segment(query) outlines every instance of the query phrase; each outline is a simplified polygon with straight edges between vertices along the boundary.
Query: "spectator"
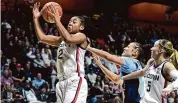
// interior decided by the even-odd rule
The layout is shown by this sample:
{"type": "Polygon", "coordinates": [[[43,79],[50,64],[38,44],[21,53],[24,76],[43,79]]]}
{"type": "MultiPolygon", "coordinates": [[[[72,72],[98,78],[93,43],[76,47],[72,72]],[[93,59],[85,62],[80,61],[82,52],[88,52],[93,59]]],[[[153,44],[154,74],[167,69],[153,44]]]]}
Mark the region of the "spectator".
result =
{"type": "Polygon", "coordinates": [[[112,72],[116,74],[118,74],[118,70],[116,64],[110,62],[106,62],[106,64],[105,64],[108,69],[112,72]]]}
{"type": "Polygon", "coordinates": [[[16,69],[17,61],[16,57],[12,57],[12,60],[9,66],[10,69],[13,73],[16,69]]]}
{"type": "Polygon", "coordinates": [[[46,102],[50,102],[49,95],[49,94],[46,89],[47,88],[43,87],[40,92],[38,96],[37,97],[39,101],[46,102]]]}
{"type": "Polygon", "coordinates": [[[113,43],[111,44],[115,43],[115,39],[114,38],[112,30],[108,36],[109,42],[109,43],[113,43]]]}
{"type": "Polygon", "coordinates": [[[92,68],[91,70],[90,68],[90,72],[91,73],[87,74],[89,80],[92,84],[93,86],[96,82],[96,78],[98,76],[94,73],[93,72],[92,68]]]}
{"type": "Polygon", "coordinates": [[[25,69],[25,76],[26,82],[31,82],[34,78],[34,73],[31,68],[30,63],[27,63],[25,69]]]}
{"type": "Polygon", "coordinates": [[[44,54],[45,53],[49,53],[51,56],[52,53],[49,45],[47,45],[42,49],[41,53],[44,54]]]}
{"type": "Polygon", "coordinates": [[[92,56],[90,52],[87,52],[86,56],[85,57],[85,61],[86,65],[90,65],[92,62],[93,57],[92,56]]]}
{"type": "Polygon", "coordinates": [[[10,76],[12,76],[12,72],[9,68],[9,66],[6,62],[4,70],[7,70],[8,72],[8,76],[12,77],[10,76]]]}
{"type": "Polygon", "coordinates": [[[48,61],[51,61],[49,59],[49,55],[53,55],[51,54],[51,50],[50,50],[48,45],[46,45],[46,47],[42,49],[41,53],[42,57],[42,58],[44,61],[45,65],[48,65],[48,61]]]}
{"type": "Polygon", "coordinates": [[[97,84],[101,87],[101,91],[104,91],[104,82],[100,75],[97,75],[96,82],[97,83],[99,83],[97,84]]]}
{"type": "Polygon", "coordinates": [[[34,61],[33,65],[35,68],[36,69],[35,74],[40,72],[41,73],[46,66],[44,62],[41,58],[41,56],[42,55],[38,54],[36,55],[36,59],[34,59],[34,61]]]}
{"type": "Polygon", "coordinates": [[[111,97],[112,89],[111,91],[108,85],[105,85],[104,88],[104,100],[109,100],[111,97]]]}
{"type": "MultiPolygon", "coordinates": [[[[13,103],[15,100],[14,96],[15,97],[14,91],[13,91],[10,83],[7,83],[5,86],[4,90],[2,92],[1,98],[2,96],[1,101],[3,103],[3,102],[6,103],[13,103]]],[[[16,101],[15,103],[17,103],[16,101]]]]}
{"type": "MultiPolygon", "coordinates": [[[[87,67],[90,68],[91,68],[95,74],[98,74],[98,69],[97,68],[98,66],[95,62],[93,58],[91,61],[91,64],[87,67]]],[[[90,70],[90,69],[89,68],[89,70],[90,70]]]]}
{"type": "Polygon", "coordinates": [[[40,49],[38,48],[36,48],[35,53],[35,55],[40,54],[40,49]]]}
{"type": "Polygon", "coordinates": [[[15,54],[15,52],[11,52],[15,50],[15,48],[14,44],[12,40],[10,40],[8,44],[8,48],[7,46],[8,50],[7,48],[7,53],[5,53],[9,59],[10,58],[13,57],[15,54]]]}
{"type": "Polygon", "coordinates": [[[24,71],[21,66],[22,65],[18,63],[16,66],[16,70],[12,72],[12,77],[14,81],[14,86],[17,88],[21,88],[21,87],[25,81],[25,75],[24,71]]]}
{"type": "Polygon", "coordinates": [[[169,94],[171,95],[168,97],[168,103],[175,103],[175,100],[174,102],[176,95],[175,91],[173,91],[169,94]]]}
{"type": "Polygon", "coordinates": [[[34,67],[42,68],[45,67],[44,61],[42,60],[40,54],[38,54],[37,53],[36,58],[34,61],[34,67]]]}
{"type": "Polygon", "coordinates": [[[51,79],[51,89],[53,89],[54,91],[55,87],[55,86],[57,78],[57,68],[56,70],[55,62],[51,62],[49,69],[48,67],[50,77],[51,79]]]}
{"type": "Polygon", "coordinates": [[[1,76],[1,84],[4,88],[6,84],[8,84],[12,86],[13,88],[14,82],[11,76],[9,76],[9,71],[8,70],[4,70],[3,76],[1,76]]]}
{"type": "Polygon", "coordinates": [[[3,26],[4,24],[5,28],[10,29],[11,29],[11,26],[5,19],[2,23],[1,21],[1,26],[3,26]]]}
{"type": "Polygon", "coordinates": [[[46,60],[46,64],[49,68],[51,62],[55,62],[55,60],[53,60],[52,55],[48,54],[50,55],[47,57],[50,57],[46,60]]]}
{"type": "Polygon", "coordinates": [[[40,90],[41,87],[45,85],[46,85],[47,82],[43,79],[42,78],[42,77],[41,73],[38,73],[36,78],[32,81],[32,86],[33,86],[35,90],[40,90]]]}
{"type": "Polygon", "coordinates": [[[31,87],[29,83],[26,84],[24,89],[22,89],[22,93],[24,98],[24,102],[26,103],[30,103],[28,102],[33,103],[37,103],[35,102],[39,103],[39,102],[34,91],[31,87]]]}
{"type": "Polygon", "coordinates": [[[25,37],[25,46],[28,47],[30,46],[30,41],[29,43],[28,37],[25,37]]]}
{"type": "Polygon", "coordinates": [[[29,47],[29,50],[26,55],[27,55],[27,57],[31,59],[35,59],[36,57],[33,53],[32,47],[29,47]]]}
{"type": "Polygon", "coordinates": [[[93,85],[95,86],[92,86],[89,93],[89,95],[88,99],[89,97],[88,102],[91,103],[97,103],[98,101],[97,95],[102,95],[103,93],[103,92],[98,82],[93,85]]]}

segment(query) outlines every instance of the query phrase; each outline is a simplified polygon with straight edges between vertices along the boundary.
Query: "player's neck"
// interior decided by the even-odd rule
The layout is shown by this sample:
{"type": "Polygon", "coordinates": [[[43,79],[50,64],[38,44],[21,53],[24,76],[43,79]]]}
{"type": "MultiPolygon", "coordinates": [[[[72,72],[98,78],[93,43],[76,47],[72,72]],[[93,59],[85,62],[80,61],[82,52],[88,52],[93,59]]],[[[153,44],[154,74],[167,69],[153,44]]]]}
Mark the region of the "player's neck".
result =
{"type": "Polygon", "coordinates": [[[161,56],[162,57],[160,57],[156,60],[155,61],[155,66],[160,65],[165,59],[165,58],[161,56]]]}

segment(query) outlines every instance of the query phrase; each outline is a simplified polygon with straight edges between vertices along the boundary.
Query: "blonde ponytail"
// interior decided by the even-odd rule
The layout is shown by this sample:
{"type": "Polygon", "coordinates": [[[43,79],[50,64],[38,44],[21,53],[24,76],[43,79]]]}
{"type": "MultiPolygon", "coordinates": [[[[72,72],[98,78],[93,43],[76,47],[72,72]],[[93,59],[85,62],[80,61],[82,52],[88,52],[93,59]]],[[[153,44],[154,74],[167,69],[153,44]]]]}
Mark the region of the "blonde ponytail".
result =
{"type": "Polygon", "coordinates": [[[160,39],[159,42],[160,46],[164,48],[163,49],[166,51],[165,55],[169,57],[170,60],[177,70],[178,70],[178,51],[177,50],[173,48],[173,44],[168,40],[164,39],[160,39]]]}
{"type": "Polygon", "coordinates": [[[171,54],[170,59],[173,64],[178,71],[178,51],[175,49],[174,48],[172,55],[171,54]]]}

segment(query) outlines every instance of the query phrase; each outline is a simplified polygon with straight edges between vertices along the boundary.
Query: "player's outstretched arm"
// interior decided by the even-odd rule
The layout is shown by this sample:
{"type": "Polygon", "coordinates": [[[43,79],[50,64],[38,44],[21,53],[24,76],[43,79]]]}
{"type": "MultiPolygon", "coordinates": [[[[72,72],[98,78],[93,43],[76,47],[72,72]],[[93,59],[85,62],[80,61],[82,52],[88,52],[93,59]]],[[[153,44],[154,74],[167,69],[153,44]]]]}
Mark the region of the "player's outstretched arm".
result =
{"type": "Polygon", "coordinates": [[[52,13],[48,12],[54,17],[55,21],[55,22],[57,26],[57,28],[60,34],[64,39],[65,42],[69,44],[80,44],[85,42],[87,38],[86,38],[85,34],[81,33],[78,33],[74,35],[70,34],[62,24],[61,21],[61,15],[60,17],[57,11],[54,6],[54,5],[51,4],[50,7],[52,11],[52,13]]]}
{"type": "Polygon", "coordinates": [[[111,54],[105,51],[90,47],[91,46],[87,46],[87,49],[94,54],[95,54],[105,59],[118,65],[124,65],[124,61],[121,57],[114,55],[111,54]]]}
{"type": "Polygon", "coordinates": [[[118,84],[119,84],[120,80],[119,76],[110,71],[104,66],[103,65],[100,60],[100,59],[97,55],[93,54],[94,60],[95,60],[97,64],[106,76],[115,83],[118,84]]]}
{"type": "Polygon", "coordinates": [[[128,80],[137,78],[143,76],[146,72],[149,67],[154,61],[154,59],[150,58],[152,59],[149,59],[145,67],[142,69],[138,71],[134,72],[131,73],[122,77],[123,80],[128,80]]]}
{"type": "Polygon", "coordinates": [[[38,20],[41,15],[41,13],[42,13],[44,9],[39,12],[40,3],[35,3],[33,9],[33,18],[35,30],[37,36],[40,41],[53,46],[58,46],[62,41],[62,37],[59,37],[51,35],[45,35],[45,33],[43,32],[39,23],[39,20],[38,20]]]}
{"type": "Polygon", "coordinates": [[[133,72],[130,74],[126,75],[122,77],[123,80],[127,80],[134,79],[140,77],[144,75],[147,69],[148,68],[144,68],[144,69],[134,72],[133,72]]]}

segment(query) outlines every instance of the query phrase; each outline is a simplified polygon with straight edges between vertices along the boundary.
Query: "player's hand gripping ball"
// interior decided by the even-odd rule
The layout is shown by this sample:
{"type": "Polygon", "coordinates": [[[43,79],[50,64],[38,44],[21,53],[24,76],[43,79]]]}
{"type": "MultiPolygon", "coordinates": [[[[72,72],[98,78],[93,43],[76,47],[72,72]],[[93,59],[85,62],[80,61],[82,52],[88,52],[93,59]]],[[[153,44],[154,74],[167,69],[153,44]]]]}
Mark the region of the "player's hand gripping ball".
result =
{"type": "Polygon", "coordinates": [[[61,6],[57,3],[55,2],[49,2],[45,4],[42,9],[43,10],[42,15],[43,18],[46,22],[51,23],[55,23],[55,22],[54,18],[52,14],[53,14],[52,9],[50,6],[53,5],[54,9],[56,9],[56,11],[58,11],[59,16],[62,16],[63,14],[61,6]]]}

